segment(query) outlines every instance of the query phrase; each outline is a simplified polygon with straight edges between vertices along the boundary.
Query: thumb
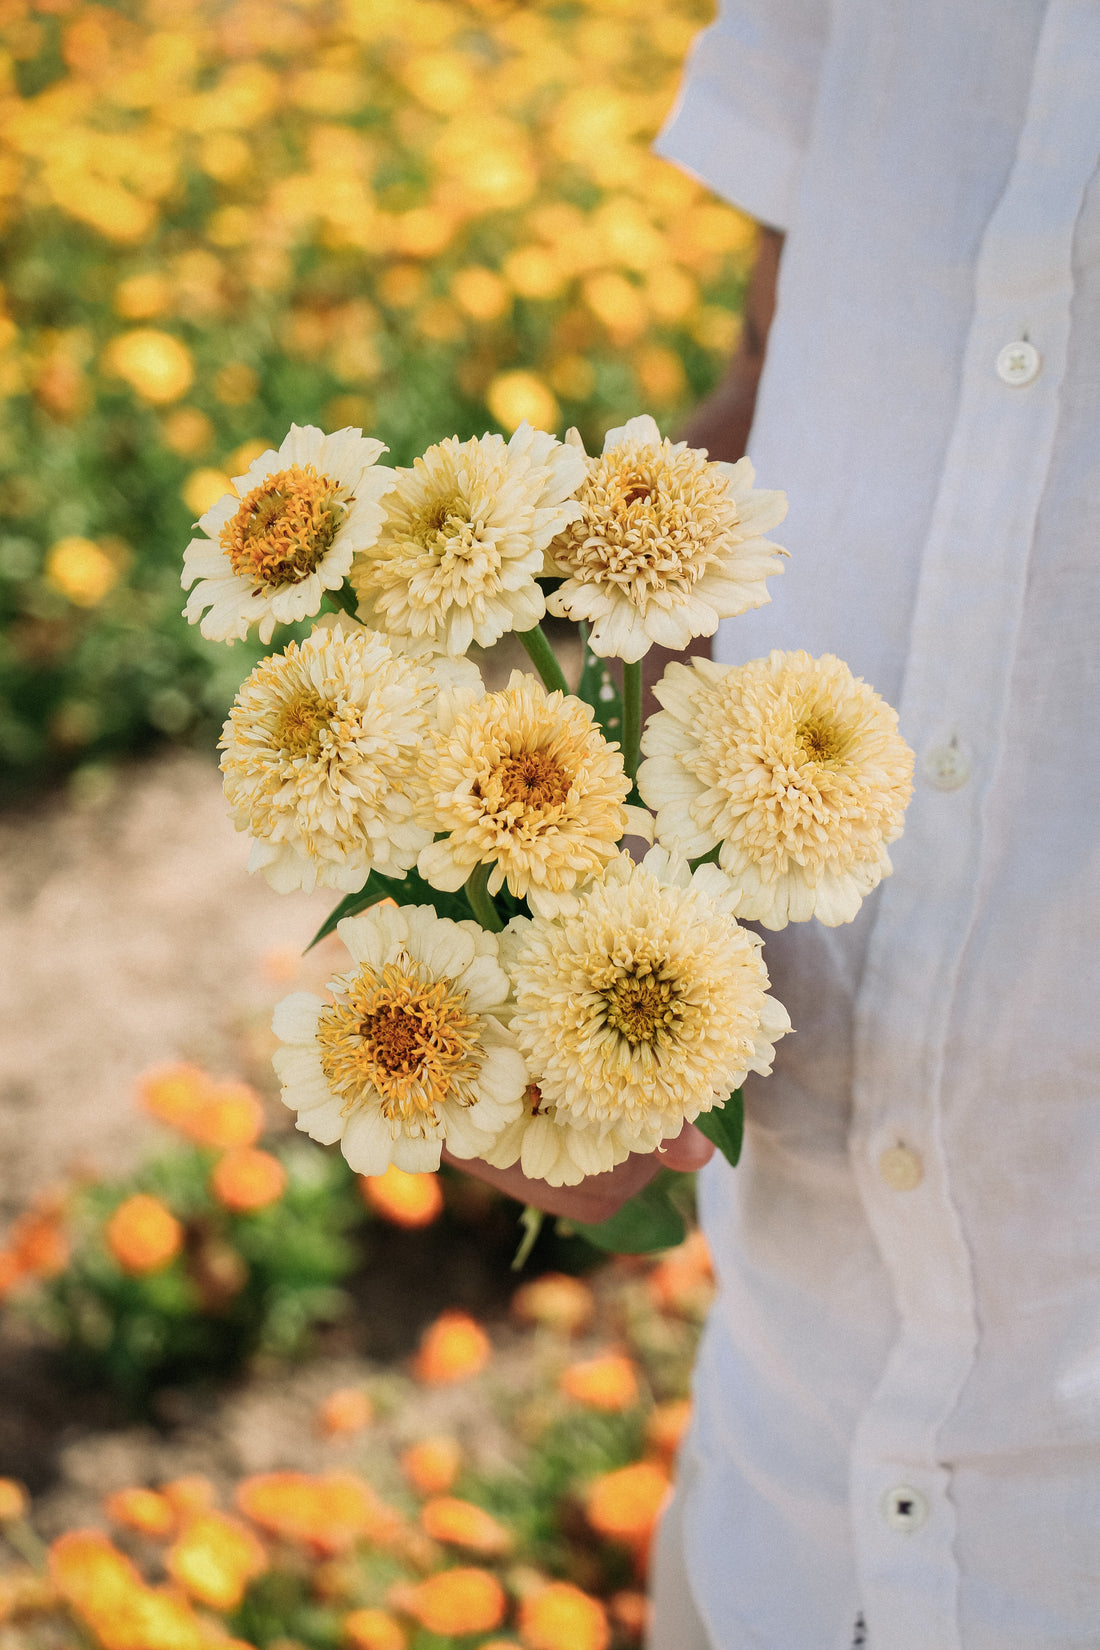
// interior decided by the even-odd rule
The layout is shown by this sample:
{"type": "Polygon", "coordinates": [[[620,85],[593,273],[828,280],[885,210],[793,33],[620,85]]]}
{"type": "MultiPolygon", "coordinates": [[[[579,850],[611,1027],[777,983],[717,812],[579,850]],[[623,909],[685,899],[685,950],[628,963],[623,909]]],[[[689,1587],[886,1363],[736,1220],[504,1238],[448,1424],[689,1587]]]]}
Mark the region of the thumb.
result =
{"type": "Polygon", "coordinates": [[[702,1168],[714,1154],[716,1147],[693,1124],[685,1123],[679,1135],[665,1142],[660,1151],[662,1166],[681,1172],[690,1173],[702,1168]]]}

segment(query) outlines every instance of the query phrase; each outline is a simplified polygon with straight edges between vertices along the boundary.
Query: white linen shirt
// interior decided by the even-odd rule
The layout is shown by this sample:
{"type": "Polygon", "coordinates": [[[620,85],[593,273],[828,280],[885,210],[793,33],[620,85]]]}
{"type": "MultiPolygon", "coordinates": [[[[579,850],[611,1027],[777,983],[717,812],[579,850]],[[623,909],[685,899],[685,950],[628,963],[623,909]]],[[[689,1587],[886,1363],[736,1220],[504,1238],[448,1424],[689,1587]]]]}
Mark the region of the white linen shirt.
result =
{"type": "Polygon", "coordinates": [[[766,938],[765,959],[797,1032],[780,1043],[773,1077],[748,1081],[745,1158],[704,1172],[702,1206],[721,1286],[697,1364],[695,1425],[683,1462],[686,1561],[694,1599],[717,1650],[850,1650],[862,1614],[869,1650],[1097,1650],[1100,1629],[1100,703],[1100,0],[738,0],[699,39],[659,150],[788,238],[750,451],[760,486],[787,490],[789,563],[769,606],[722,626],[714,656],[736,662],[778,647],[837,653],[896,706],[917,759],[916,789],[890,877],[846,929],[797,924],[766,938]]]}

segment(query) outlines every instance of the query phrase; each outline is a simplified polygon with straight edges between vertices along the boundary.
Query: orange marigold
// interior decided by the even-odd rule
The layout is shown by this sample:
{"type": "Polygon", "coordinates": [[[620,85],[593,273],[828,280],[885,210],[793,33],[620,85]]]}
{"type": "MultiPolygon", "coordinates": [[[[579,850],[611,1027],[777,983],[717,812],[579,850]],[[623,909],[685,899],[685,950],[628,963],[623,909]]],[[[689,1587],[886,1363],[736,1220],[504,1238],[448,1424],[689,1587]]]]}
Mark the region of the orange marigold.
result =
{"type": "Polygon", "coordinates": [[[527,1650],[606,1650],[610,1640],[610,1629],[606,1613],[600,1601],[570,1583],[554,1582],[524,1598],[520,1605],[519,1635],[527,1650]]]}
{"type": "Polygon", "coordinates": [[[576,1335],[586,1329],[594,1317],[595,1301],[591,1288],[580,1279],[561,1273],[548,1273],[518,1288],[511,1302],[513,1314],[523,1323],[538,1325],[568,1335],[576,1335]]]}
{"type": "Polygon", "coordinates": [[[623,1412],[639,1402],[639,1388],[635,1365],[623,1354],[607,1353],[569,1365],[559,1377],[559,1388],[570,1398],[590,1408],[608,1413],[623,1412]]]}
{"type": "Polygon", "coordinates": [[[591,1527],[602,1535],[624,1542],[633,1547],[645,1547],[648,1543],[670,1486],[669,1476],[663,1467],[652,1461],[640,1461],[602,1475],[590,1483],[584,1498],[585,1514],[591,1527]]]}
{"type": "Polygon", "coordinates": [[[26,1275],[52,1277],[63,1271],[70,1257],[70,1245],[62,1223],[63,1199],[48,1194],[16,1221],[9,1235],[9,1241],[22,1271],[26,1275]]]}
{"type": "Polygon", "coordinates": [[[0,1301],[23,1279],[24,1272],[18,1256],[13,1250],[4,1249],[0,1251],[0,1301]]]}
{"type": "Polygon", "coordinates": [[[485,1557],[503,1556],[514,1545],[511,1533],[484,1509],[468,1501],[453,1497],[439,1496],[425,1503],[420,1514],[422,1527],[433,1540],[461,1547],[485,1557]]]}
{"type": "Polygon", "coordinates": [[[648,1277],[648,1290],[655,1304],[663,1310],[691,1319],[702,1319],[708,1310],[714,1291],[713,1272],[708,1248],[702,1233],[696,1230],[679,1246],[665,1255],[653,1268],[648,1277]]]}
{"type": "Polygon", "coordinates": [[[355,1650],[406,1650],[408,1639],[404,1628],[388,1611],[372,1608],[362,1608],[350,1612],[343,1620],[343,1631],[346,1642],[355,1650]]]}
{"type": "Polygon", "coordinates": [[[372,1402],[366,1392],[359,1388],[341,1388],[331,1393],[318,1407],[316,1414],[316,1428],[323,1436],[332,1437],[354,1434],[368,1426],[373,1419],[374,1413],[372,1402]]]}
{"type": "Polygon", "coordinates": [[[226,1514],[214,1511],[199,1515],[188,1523],[166,1555],[165,1562],[169,1574],[196,1601],[220,1611],[236,1609],[242,1601],[248,1582],[268,1567],[267,1554],[253,1532],[238,1520],[226,1514]]]}
{"type": "Polygon", "coordinates": [[[675,1456],[691,1418],[691,1402],[687,1399],[672,1399],[656,1405],[646,1421],[646,1439],[648,1444],[666,1464],[670,1464],[675,1456]]]}
{"type": "Polygon", "coordinates": [[[206,1103],[211,1089],[211,1078],[200,1068],[187,1062],[152,1069],[141,1077],[138,1088],[139,1098],[145,1109],[160,1121],[186,1134],[190,1133],[189,1124],[206,1103]]]}
{"type": "Polygon", "coordinates": [[[370,1486],[354,1475],[336,1473],[314,1476],[299,1472],[285,1471],[258,1475],[242,1481],[236,1491],[237,1506],[254,1522],[271,1533],[306,1545],[319,1553],[331,1554],[349,1550],[360,1539],[387,1546],[401,1529],[399,1516],[377,1498],[370,1486]]]}
{"type": "Polygon", "coordinates": [[[212,1508],[217,1498],[215,1487],[210,1479],[200,1473],[184,1475],[161,1485],[161,1493],[179,1518],[184,1519],[212,1508]]]}
{"type": "Polygon", "coordinates": [[[272,1154],[251,1146],[242,1146],[227,1152],[214,1167],[210,1180],[212,1192],[227,1209],[239,1213],[253,1212],[273,1204],[282,1196],[287,1184],[287,1173],[282,1163],[272,1154]]]}
{"type": "Polygon", "coordinates": [[[609,1610],[612,1621],[625,1637],[632,1641],[641,1641],[645,1634],[649,1619],[649,1602],[645,1593],[633,1590],[620,1590],[609,1601],[609,1610]]]}
{"type": "Polygon", "coordinates": [[[489,1339],[479,1324],[465,1312],[449,1311],[444,1313],[424,1331],[414,1363],[414,1373],[417,1379],[428,1385],[450,1384],[469,1377],[479,1372],[488,1361],[491,1350],[489,1339]]]}
{"type": "Polygon", "coordinates": [[[358,1177],[362,1193],[366,1203],[385,1219],[402,1228],[411,1229],[426,1227],[435,1221],[443,1211],[443,1197],[438,1175],[434,1172],[410,1173],[392,1164],[382,1175],[358,1177]]]}
{"type": "Polygon", "coordinates": [[[177,1522],[175,1509],[169,1499],[163,1494],[148,1488],[130,1487],[113,1492],[104,1499],[103,1506],[108,1517],[128,1527],[155,1538],[163,1538],[173,1533],[177,1522]]]}
{"type": "Polygon", "coordinates": [[[140,1192],[123,1201],[114,1211],[106,1224],[105,1233],[108,1249],[124,1271],[140,1275],[163,1269],[179,1253],[183,1242],[183,1226],[158,1198],[140,1192]]]}
{"type": "Polygon", "coordinates": [[[191,1121],[186,1132],[198,1143],[226,1151],[253,1145],[262,1131],[264,1122],[263,1106],[259,1096],[252,1087],[242,1082],[226,1081],[213,1084],[206,1101],[191,1121]]]}
{"type": "Polygon", "coordinates": [[[477,1567],[461,1567],[438,1572],[415,1586],[402,1590],[402,1606],[428,1631],[444,1636],[457,1636],[494,1630],[503,1620],[507,1601],[501,1584],[491,1573],[477,1567]]]}
{"type": "Polygon", "coordinates": [[[403,1472],[414,1489],[422,1495],[443,1495],[455,1484],[461,1463],[461,1449],[455,1438],[439,1435],[422,1440],[408,1447],[401,1455],[400,1462],[403,1472]]]}

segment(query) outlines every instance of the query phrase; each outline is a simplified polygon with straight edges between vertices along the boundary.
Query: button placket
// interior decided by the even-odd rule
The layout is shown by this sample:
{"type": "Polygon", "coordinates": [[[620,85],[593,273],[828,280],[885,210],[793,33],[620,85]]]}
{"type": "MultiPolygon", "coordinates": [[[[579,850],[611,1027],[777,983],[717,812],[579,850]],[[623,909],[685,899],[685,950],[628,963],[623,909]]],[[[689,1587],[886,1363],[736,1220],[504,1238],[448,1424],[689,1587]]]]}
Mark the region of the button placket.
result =
{"type": "Polygon", "coordinates": [[[1038,377],[1042,365],[1040,353],[1028,339],[1021,339],[1003,346],[996,357],[995,370],[1002,382],[1011,387],[1025,387],[1038,377]]]}

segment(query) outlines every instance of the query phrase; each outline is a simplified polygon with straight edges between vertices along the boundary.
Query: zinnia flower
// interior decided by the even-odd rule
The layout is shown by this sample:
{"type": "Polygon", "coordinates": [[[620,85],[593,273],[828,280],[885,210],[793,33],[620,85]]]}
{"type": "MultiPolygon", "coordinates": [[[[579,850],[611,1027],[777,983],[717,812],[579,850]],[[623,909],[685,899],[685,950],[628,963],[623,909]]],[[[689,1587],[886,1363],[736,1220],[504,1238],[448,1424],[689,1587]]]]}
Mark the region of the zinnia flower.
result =
{"type": "Polygon", "coordinates": [[[527,898],[534,909],[550,913],[569,903],[574,889],[602,873],[628,829],[650,832],[652,823],[644,810],[622,806],[630,788],[618,746],[606,742],[586,703],[557,691],[548,693],[533,676],[516,671],[505,690],[478,697],[466,690],[440,694],[433,745],[425,755],[420,818],[444,836],[422,850],[417,867],[422,877],[441,890],[458,890],[478,864],[492,864],[487,890],[494,894],[506,883],[513,896],[527,898]]]}
{"type": "Polygon", "coordinates": [[[760,940],[733,920],[737,891],[714,865],[701,866],[694,874],[658,847],[636,866],[623,856],[581,895],[576,915],[514,920],[504,938],[503,952],[514,980],[517,1009],[510,1026],[539,1081],[531,1102],[485,1156],[499,1168],[520,1160],[524,1173],[560,1186],[610,1168],[634,1151],[651,1151],[701,1113],[722,1105],[750,1071],[769,1072],[777,1039],[791,1028],[785,1009],[768,994],[760,940]]]}
{"type": "Polygon", "coordinates": [[[429,677],[410,662],[393,656],[384,639],[361,626],[318,627],[308,640],[262,662],[242,685],[222,734],[224,789],[238,828],[254,838],[248,869],[259,869],[279,892],[326,886],[352,893],[363,886],[372,868],[384,875],[403,877],[433,833],[413,819],[412,780],[417,754],[426,734],[432,689],[429,677]]]}
{"type": "Polygon", "coordinates": [[[653,418],[638,416],[607,433],[602,457],[587,460],[587,479],[579,494],[581,512],[549,547],[547,572],[563,573],[567,580],[546,600],[549,613],[591,623],[589,646],[599,656],[613,655],[635,663],[656,643],[677,651],[694,637],[713,635],[720,621],[769,602],[765,579],[781,571],[784,551],[762,536],[785,517],[787,505],[783,493],[753,489],[754,471],[747,457],[732,465],[708,461],[705,451],[663,439],[653,418]]]}
{"type": "Polygon", "coordinates": [[[192,589],[183,613],[208,639],[232,641],[246,637],[251,626],[258,623],[260,641],[268,643],[277,623],[294,623],[319,612],[326,591],[340,589],[351,567],[353,554],[374,544],[385,515],[378,501],[393,486],[393,471],[374,465],[386,447],[352,427],[328,436],[314,426],[293,426],[278,451],[268,450],[254,460],[245,475],[233,479],[236,492],[223,495],[195,524],[208,536],[191,540],[184,557],[183,587],[192,589]]]}
{"type": "Polygon", "coordinates": [[[359,597],[359,616],[386,632],[404,635],[433,651],[463,655],[473,642],[487,648],[508,630],[528,631],[541,620],[546,606],[536,578],[542,573],[545,547],[576,517],[579,508],[569,499],[584,479],[584,460],[574,449],[523,422],[507,443],[497,434],[460,442],[453,437],[428,449],[411,470],[398,468],[381,533],[355,557],[350,580],[359,597]]]}
{"type": "Polygon", "coordinates": [[[897,731],[897,714],[838,658],[774,651],[767,657],[736,668],[697,658],[689,665],[671,663],[655,691],[663,709],[649,719],[641,744],[646,757],[637,774],[640,791],[657,813],[657,837],[681,854],[694,859],[719,846],[719,864],[741,891],[736,914],[774,930],[815,916],[828,927],[852,921],[864,897],[892,870],[886,846],[900,836],[912,784],[913,755],[897,731]]]}
{"type": "Polygon", "coordinates": [[[336,930],[357,966],[330,983],[334,1004],[307,993],[292,994],[277,1006],[272,1027],[284,1045],[274,1056],[285,1105],[298,1112],[298,1127],[326,1145],[337,1141],[355,1172],[380,1176],[391,1162],[413,1173],[438,1168],[443,1141],[461,1157],[478,1156],[520,1111],[526,1076],[523,1060],[498,1014],[509,995],[509,982],[497,959],[498,939],[471,921],[459,923],[437,917],[431,906],[399,907],[387,904],[342,921],[336,930]]]}

